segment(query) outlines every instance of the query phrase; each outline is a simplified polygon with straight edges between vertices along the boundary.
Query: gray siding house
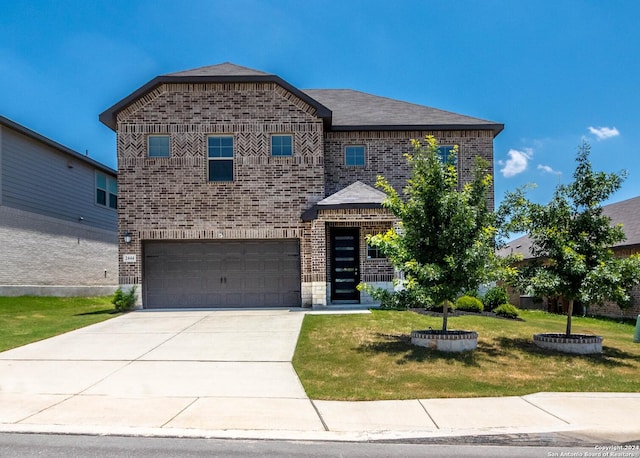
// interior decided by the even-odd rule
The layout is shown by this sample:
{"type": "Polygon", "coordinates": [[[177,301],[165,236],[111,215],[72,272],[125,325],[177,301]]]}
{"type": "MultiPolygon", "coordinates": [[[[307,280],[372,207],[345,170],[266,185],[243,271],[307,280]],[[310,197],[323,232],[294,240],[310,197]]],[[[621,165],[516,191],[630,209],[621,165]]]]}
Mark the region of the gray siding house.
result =
{"type": "Polygon", "coordinates": [[[116,171],[88,157],[63,146],[7,118],[0,116],[0,295],[10,296],[23,295],[99,295],[112,293],[117,286],[117,175],[116,171]]]}
{"type": "MultiPolygon", "coordinates": [[[[481,156],[493,164],[493,139],[503,128],[502,124],[352,90],[300,90],[278,76],[228,63],[158,76],[99,115],[102,122],[117,133],[119,205],[120,284],[140,286],[142,304],[144,308],[311,306],[368,302],[372,299],[355,288],[362,281],[390,287],[394,273],[388,261],[366,244],[366,236],[386,230],[396,222],[394,216],[380,205],[385,195],[374,188],[377,175],[384,174],[398,190],[402,188],[410,174],[403,154],[411,150],[411,140],[433,134],[443,148],[459,147],[458,165],[461,183],[469,179],[475,156],[481,156]]],[[[493,206],[493,190],[487,203],[493,206]]]]}

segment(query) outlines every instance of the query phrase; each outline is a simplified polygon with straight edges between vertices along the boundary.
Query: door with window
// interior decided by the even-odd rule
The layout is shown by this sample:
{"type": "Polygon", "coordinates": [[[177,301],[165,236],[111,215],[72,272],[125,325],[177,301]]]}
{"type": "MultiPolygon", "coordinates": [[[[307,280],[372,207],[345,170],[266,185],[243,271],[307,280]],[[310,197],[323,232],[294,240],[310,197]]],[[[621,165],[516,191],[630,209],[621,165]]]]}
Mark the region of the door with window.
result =
{"type": "Polygon", "coordinates": [[[359,268],[359,228],[332,228],[330,232],[331,246],[331,301],[348,301],[359,302],[360,298],[360,294],[356,287],[360,283],[359,268]]]}

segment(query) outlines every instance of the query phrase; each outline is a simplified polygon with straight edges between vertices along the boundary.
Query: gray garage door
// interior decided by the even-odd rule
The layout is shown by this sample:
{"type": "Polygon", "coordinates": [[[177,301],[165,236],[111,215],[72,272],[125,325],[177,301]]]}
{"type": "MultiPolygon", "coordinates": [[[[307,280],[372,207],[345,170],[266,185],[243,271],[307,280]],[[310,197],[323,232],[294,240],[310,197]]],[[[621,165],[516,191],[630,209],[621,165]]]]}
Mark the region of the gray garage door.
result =
{"type": "Polygon", "coordinates": [[[246,240],[240,241],[188,242],[145,242],[144,247],[144,308],[204,308],[227,307],[297,307],[301,306],[300,279],[300,259],[299,244],[297,240],[246,240]]]}

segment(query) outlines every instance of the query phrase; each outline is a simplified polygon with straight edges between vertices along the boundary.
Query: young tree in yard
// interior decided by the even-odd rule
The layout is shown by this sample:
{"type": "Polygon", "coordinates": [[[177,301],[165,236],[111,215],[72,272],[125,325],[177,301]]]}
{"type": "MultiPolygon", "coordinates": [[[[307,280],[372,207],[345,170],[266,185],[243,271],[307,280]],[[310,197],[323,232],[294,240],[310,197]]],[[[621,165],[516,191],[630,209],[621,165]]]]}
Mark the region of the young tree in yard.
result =
{"type": "Polygon", "coordinates": [[[400,221],[398,228],[370,237],[367,242],[377,247],[404,276],[403,286],[412,298],[417,298],[423,306],[443,304],[443,331],[447,331],[448,304],[465,291],[476,291],[478,285],[485,281],[492,271],[495,232],[493,214],[486,204],[493,177],[487,173],[489,163],[477,158],[472,181],[464,186],[459,186],[456,162],[456,149],[452,150],[448,159],[443,160],[438,151],[438,146],[434,137],[426,136],[424,144],[416,140],[412,140],[413,152],[405,155],[411,170],[411,177],[401,197],[384,177],[378,177],[377,186],[389,195],[382,205],[391,210],[400,221]]]}
{"type": "Polygon", "coordinates": [[[620,225],[612,227],[611,220],[602,213],[602,202],[619,189],[626,176],[626,172],[616,173],[594,172],[589,159],[590,145],[585,142],[578,148],[577,165],[572,183],[558,186],[551,201],[544,206],[527,200],[523,188],[507,194],[498,212],[507,223],[505,227],[512,232],[527,232],[532,242],[532,254],[536,261],[522,268],[514,280],[515,285],[536,296],[562,296],[568,300],[566,336],[570,337],[574,301],[580,301],[585,304],[598,303],[610,300],[622,305],[630,301],[629,289],[640,280],[640,255],[634,255],[628,258],[615,257],[611,247],[625,239],[625,235],[620,225]]]}

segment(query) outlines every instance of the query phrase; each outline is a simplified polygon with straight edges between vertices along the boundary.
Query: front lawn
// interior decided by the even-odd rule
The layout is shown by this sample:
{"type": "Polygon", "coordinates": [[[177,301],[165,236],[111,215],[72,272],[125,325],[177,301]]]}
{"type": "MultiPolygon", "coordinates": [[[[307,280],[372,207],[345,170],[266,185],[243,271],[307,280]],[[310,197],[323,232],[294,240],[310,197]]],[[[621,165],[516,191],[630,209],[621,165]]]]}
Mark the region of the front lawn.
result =
{"type": "Polygon", "coordinates": [[[0,297],[0,352],[63,333],[117,316],[114,312],[114,306],[110,303],[111,297],[43,297],[22,296],[18,297],[0,297]]]}
{"type": "Polygon", "coordinates": [[[640,344],[633,342],[634,325],[612,321],[574,317],[573,333],[603,335],[603,355],[573,356],[538,349],[532,342],[532,334],[544,332],[564,332],[566,317],[534,311],[520,313],[524,322],[480,316],[449,317],[449,329],[475,330],[479,332],[478,348],[473,352],[461,354],[447,354],[409,344],[409,333],[413,330],[441,328],[442,319],[408,312],[378,310],[368,315],[309,315],[305,317],[294,357],[294,366],[309,397],[313,399],[347,400],[403,399],[521,395],[537,392],[597,392],[640,392],[640,344]]]}

